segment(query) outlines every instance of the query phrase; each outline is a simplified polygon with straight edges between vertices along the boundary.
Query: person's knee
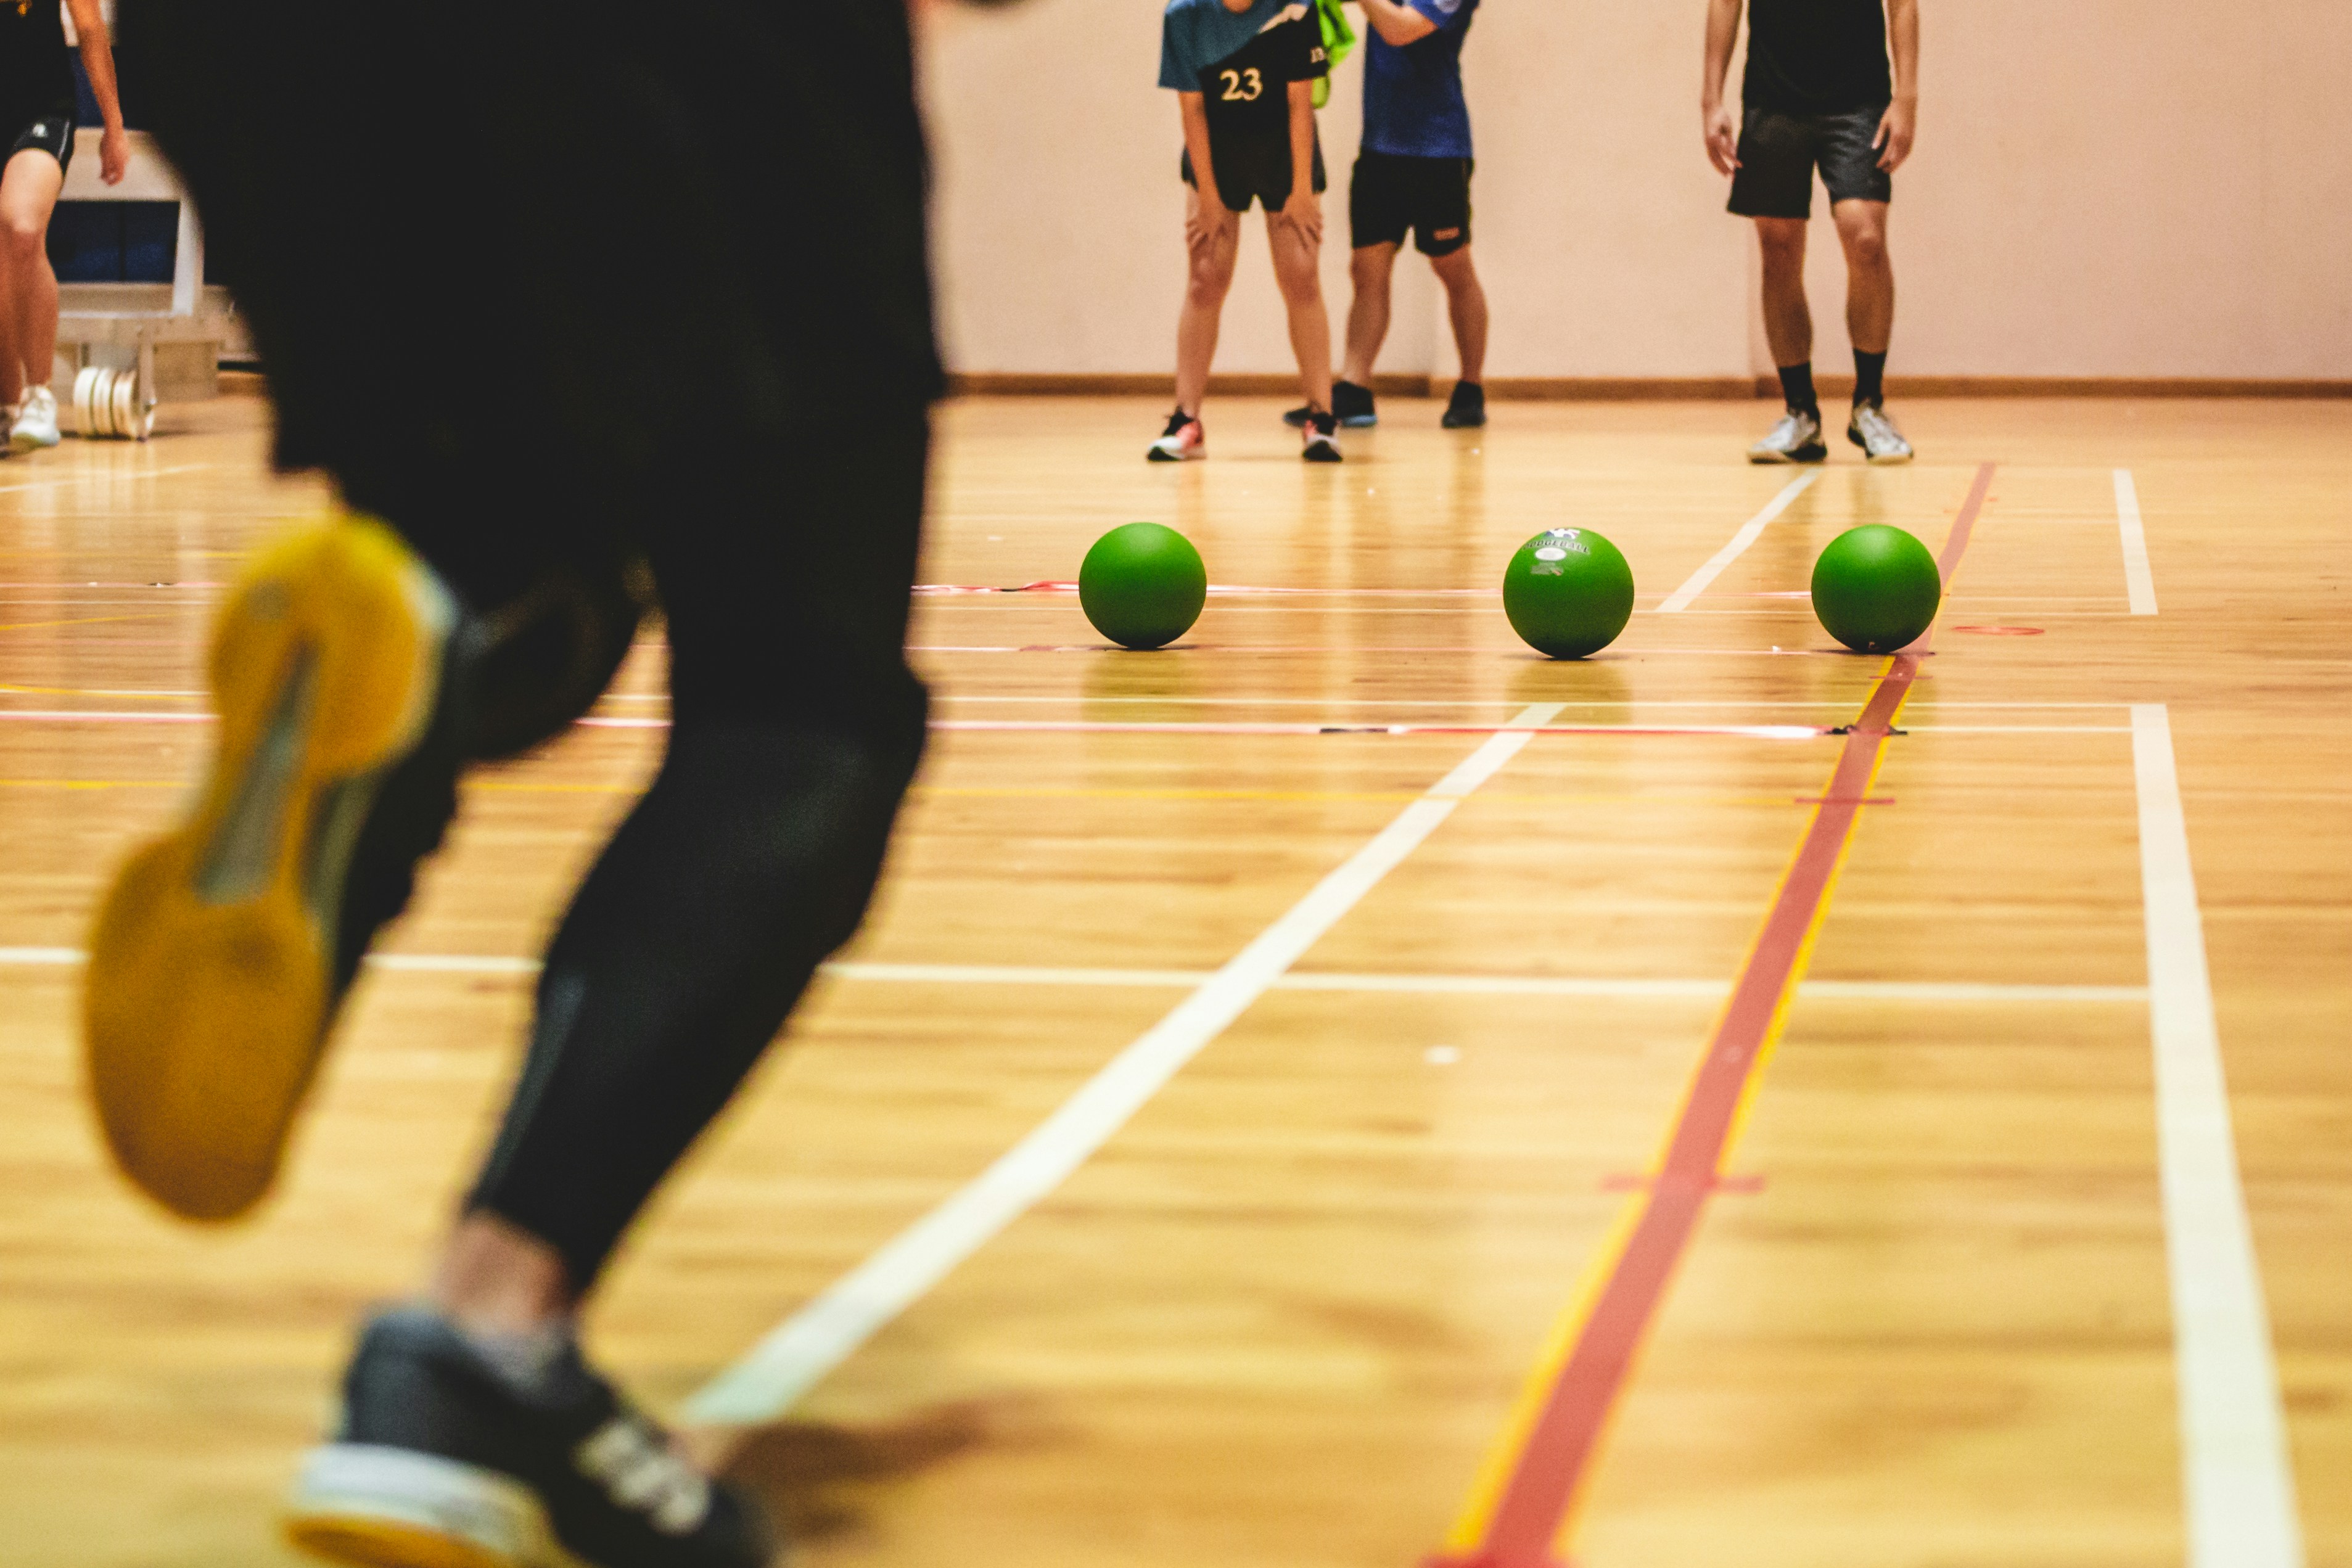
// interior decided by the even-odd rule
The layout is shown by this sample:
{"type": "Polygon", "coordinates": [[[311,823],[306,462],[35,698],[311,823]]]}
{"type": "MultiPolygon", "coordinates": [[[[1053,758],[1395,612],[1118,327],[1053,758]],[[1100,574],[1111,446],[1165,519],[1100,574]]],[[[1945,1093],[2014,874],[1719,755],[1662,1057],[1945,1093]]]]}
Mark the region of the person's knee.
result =
{"type": "Polygon", "coordinates": [[[1465,246],[1439,256],[1433,257],[1431,263],[1433,271],[1450,295],[1458,298],[1476,294],[1480,287],[1469,248],[1465,246]]]}
{"type": "Polygon", "coordinates": [[[1888,261],[1886,236],[1882,225],[1865,222],[1844,226],[1842,231],[1842,236],[1850,265],[1856,269],[1874,271],[1884,268],[1888,261]]]}
{"type": "Polygon", "coordinates": [[[1188,276],[1187,302],[1196,308],[1213,308],[1221,307],[1230,289],[1234,276],[1233,259],[1229,257],[1195,256],[1188,276]]]}
{"type": "Polygon", "coordinates": [[[46,216],[36,213],[0,210],[0,249],[4,249],[12,264],[26,261],[38,255],[45,245],[47,224],[46,216]]]}
{"type": "Polygon", "coordinates": [[[1373,246],[1355,249],[1351,254],[1350,271],[1352,284],[1359,293],[1383,291],[1390,285],[1396,248],[1386,246],[1373,246]]]}
{"type": "Polygon", "coordinates": [[[1766,220],[1758,222],[1757,228],[1761,256],[1768,269],[1801,267],[1806,246],[1806,225],[1801,220],[1766,220]]]}

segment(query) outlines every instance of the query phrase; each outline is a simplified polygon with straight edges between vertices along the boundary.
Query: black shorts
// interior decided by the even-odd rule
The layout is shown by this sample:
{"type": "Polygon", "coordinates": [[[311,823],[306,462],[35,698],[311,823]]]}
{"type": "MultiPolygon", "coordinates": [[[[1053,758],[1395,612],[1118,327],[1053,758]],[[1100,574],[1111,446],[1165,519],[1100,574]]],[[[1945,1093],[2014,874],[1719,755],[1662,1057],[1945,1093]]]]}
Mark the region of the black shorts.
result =
{"type": "MultiPolygon", "coordinates": [[[[1291,150],[1286,129],[1283,135],[1213,140],[1211,152],[1220,199],[1229,210],[1247,213],[1254,200],[1261,203],[1269,214],[1279,212],[1288,201],[1294,183],[1291,150]]],[[[1312,190],[1319,195],[1327,189],[1326,172],[1318,137],[1313,149],[1312,190]]],[[[1198,187],[1188,148],[1180,160],[1180,174],[1185,183],[1198,187]]]]}
{"type": "Polygon", "coordinates": [[[1421,253],[1433,259],[1453,254],[1469,244],[1471,235],[1470,186],[1475,163],[1471,159],[1406,156],[1367,151],[1360,154],[1351,179],[1350,214],[1353,247],[1360,249],[1384,244],[1402,245],[1410,230],[1421,253]]]}
{"type": "Polygon", "coordinates": [[[1813,170],[1818,166],[1832,204],[1851,199],[1887,203],[1892,195],[1891,174],[1877,166],[1882,152],[1872,144],[1888,107],[1884,104],[1831,115],[1809,116],[1750,108],[1746,113],[1737,152],[1740,165],[1734,179],[1727,210],[1741,216],[1806,220],[1811,214],[1813,170]]]}
{"type": "Polygon", "coordinates": [[[51,153],[62,169],[69,164],[73,151],[75,132],[75,105],[68,103],[35,107],[29,112],[14,105],[0,112],[0,126],[13,125],[18,128],[7,152],[7,159],[26,150],[37,149],[51,153]]]}

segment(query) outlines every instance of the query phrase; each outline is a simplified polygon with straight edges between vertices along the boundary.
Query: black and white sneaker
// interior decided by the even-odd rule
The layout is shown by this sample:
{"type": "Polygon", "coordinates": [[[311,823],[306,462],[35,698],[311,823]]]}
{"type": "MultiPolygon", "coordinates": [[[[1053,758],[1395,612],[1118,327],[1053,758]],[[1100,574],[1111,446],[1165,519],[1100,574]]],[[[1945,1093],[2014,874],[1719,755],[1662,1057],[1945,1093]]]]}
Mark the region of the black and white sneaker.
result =
{"type": "MultiPolygon", "coordinates": [[[[1332,391],[1332,411],[1341,426],[1352,428],[1370,428],[1377,425],[1378,418],[1373,392],[1368,387],[1341,379],[1334,381],[1332,391]]],[[[1283,416],[1285,423],[1295,428],[1304,428],[1312,412],[1310,407],[1303,405],[1288,411],[1283,416]]]]}
{"type": "Polygon", "coordinates": [[[1343,460],[1337,437],[1339,421],[1334,413],[1317,411],[1308,414],[1304,432],[1302,455],[1305,461],[1311,463],[1338,463],[1343,460]]]}
{"type": "Polygon", "coordinates": [[[1179,408],[1172,413],[1162,435],[1152,443],[1147,450],[1147,460],[1153,462],[1180,462],[1198,459],[1205,455],[1204,431],[1201,420],[1179,408]]]}
{"type": "Polygon", "coordinates": [[[1864,451],[1867,463],[1876,465],[1902,465],[1913,460],[1913,448],[1879,405],[1864,402],[1853,407],[1847,434],[1849,441],[1864,451]]]}
{"type": "Polygon", "coordinates": [[[286,1507],[286,1533],[297,1546],[338,1563],[390,1568],[766,1568],[775,1550],[759,1507],[680,1457],[666,1433],[628,1406],[564,1340],[535,1364],[499,1365],[439,1315],[416,1307],[384,1312],[367,1324],[345,1378],[343,1416],[333,1439],[308,1455],[286,1507]]]}
{"type": "Polygon", "coordinates": [[[1486,423],[1486,402],[1482,383],[1457,381],[1441,422],[1444,429],[1482,428],[1486,423]]]}
{"type": "Polygon", "coordinates": [[[1819,413],[1809,410],[1788,409],[1767,434],[1749,448],[1747,455],[1751,464],[1814,464],[1825,461],[1827,455],[1819,413]]]}

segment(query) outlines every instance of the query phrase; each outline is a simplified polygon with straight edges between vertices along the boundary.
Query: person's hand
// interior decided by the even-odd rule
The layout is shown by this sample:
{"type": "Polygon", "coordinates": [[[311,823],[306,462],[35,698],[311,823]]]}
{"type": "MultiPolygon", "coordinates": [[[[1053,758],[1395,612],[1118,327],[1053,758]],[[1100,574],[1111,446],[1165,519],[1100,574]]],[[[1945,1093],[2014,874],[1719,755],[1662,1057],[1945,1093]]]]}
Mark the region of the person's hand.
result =
{"type": "Polygon", "coordinates": [[[120,184],[126,172],[130,150],[126,132],[121,127],[108,127],[102,133],[100,147],[100,171],[102,183],[109,185],[120,184]]]}
{"type": "Polygon", "coordinates": [[[1709,159],[1720,173],[1729,177],[1741,166],[1737,155],[1738,129],[1728,105],[1718,103],[1703,110],[1703,133],[1709,159]]]}
{"type": "Polygon", "coordinates": [[[1225,207],[1218,195],[1203,193],[1192,204],[1186,216],[1186,236],[1188,250],[1197,252],[1212,247],[1229,227],[1237,221],[1237,215],[1225,207]]]}
{"type": "Polygon", "coordinates": [[[1320,199],[1309,186],[1295,186],[1282,212],[1283,218],[1299,233],[1311,248],[1319,248],[1323,231],[1323,220],[1320,199]]]}
{"type": "Polygon", "coordinates": [[[1876,167],[1890,172],[1900,167],[1911,152],[1916,132],[1916,106],[1915,101],[1898,99],[1892,102],[1883,118],[1872,145],[1882,150],[1876,167]]]}

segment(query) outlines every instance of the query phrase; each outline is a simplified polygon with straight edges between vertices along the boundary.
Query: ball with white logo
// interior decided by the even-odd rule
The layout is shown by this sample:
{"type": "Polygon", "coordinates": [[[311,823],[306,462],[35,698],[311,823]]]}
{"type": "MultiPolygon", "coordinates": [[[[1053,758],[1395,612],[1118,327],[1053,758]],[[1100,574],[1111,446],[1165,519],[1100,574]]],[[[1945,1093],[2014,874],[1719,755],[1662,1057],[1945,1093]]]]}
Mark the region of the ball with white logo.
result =
{"type": "Polygon", "coordinates": [[[1539,652],[1558,659],[1583,658],[1609,645],[1630,621],[1634,595],[1633,579],[1624,557],[1611,541],[1587,528],[1556,528],[1529,538],[1514,555],[1506,572],[1503,593],[1505,613],[1518,636],[1539,652]]]}

